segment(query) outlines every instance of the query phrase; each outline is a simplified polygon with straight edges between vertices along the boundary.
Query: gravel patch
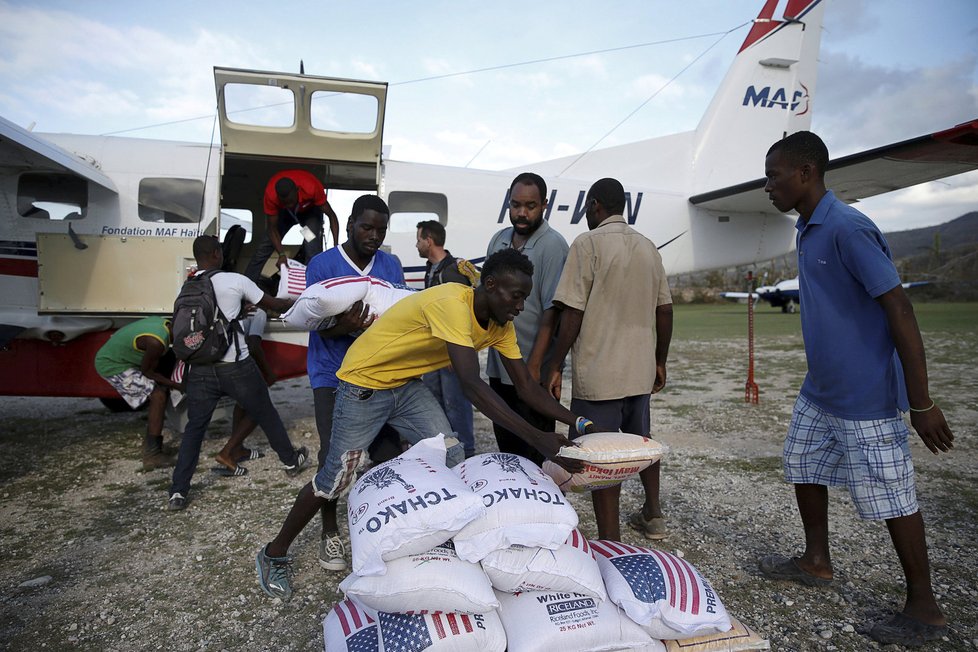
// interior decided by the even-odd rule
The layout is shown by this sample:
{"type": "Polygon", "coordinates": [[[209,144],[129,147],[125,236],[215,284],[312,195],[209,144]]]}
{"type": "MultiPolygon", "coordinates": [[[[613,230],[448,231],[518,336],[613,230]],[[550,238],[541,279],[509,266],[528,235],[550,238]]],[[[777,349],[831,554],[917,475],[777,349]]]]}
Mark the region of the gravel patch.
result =
{"type": "MultiPolygon", "coordinates": [[[[164,512],[169,470],[142,472],[138,460],[146,414],[110,414],[94,399],[0,398],[0,506],[0,647],[11,650],[323,650],[322,620],[338,599],[337,585],[344,575],[322,571],[317,564],[319,526],[315,522],[295,541],[296,595],[288,605],[267,599],[255,581],[254,554],[276,532],[300,487],[312,477],[312,469],[296,478],[286,477],[273,454],[248,464],[249,476],[221,479],[208,471],[229,429],[227,422],[213,423],[193,485],[189,510],[178,514],[164,512]]],[[[793,554],[801,549],[802,533],[791,489],[781,478],[780,447],[805,365],[799,336],[762,341],[757,348],[760,405],[743,403],[746,351],[741,343],[674,341],[667,390],[653,398],[653,435],[671,447],[663,469],[663,502],[673,535],[658,546],[690,560],[713,584],[729,611],[770,639],[773,650],[864,651],[880,647],[865,636],[869,624],[902,607],[903,579],[884,524],[859,521],[845,491],[830,492],[830,523],[837,582],[829,589],[817,589],[764,580],[756,569],[757,558],[773,552],[793,554]]],[[[957,435],[955,451],[935,458],[916,439],[913,443],[920,501],[926,522],[935,590],[952,626],[947,638],[929,646],[935,650],[978,649],[978,586],[975,581],[978,497],[974,436],[977,413],[973,361],[978,355],[978,341],[927,338],[932,390],[957,435]]],[[[311,393],[304,378],[277,383],[272,393],[295,443],[317,448],[311,393]]],[[[586,536],[597,535],[588,496],[571,497],[586,536]]],[[[640,507],[641,486],[633,480],[623,489],[622,514],[640,507]]],[[[476,414],[480,450],[489,450],[493,443],[489,422],[476,414]]],[[[624,526],[624,541],[644,546],[645,540],[624,526]]],[[[248,444],[268,449],[259,432],[248,444]]]]}

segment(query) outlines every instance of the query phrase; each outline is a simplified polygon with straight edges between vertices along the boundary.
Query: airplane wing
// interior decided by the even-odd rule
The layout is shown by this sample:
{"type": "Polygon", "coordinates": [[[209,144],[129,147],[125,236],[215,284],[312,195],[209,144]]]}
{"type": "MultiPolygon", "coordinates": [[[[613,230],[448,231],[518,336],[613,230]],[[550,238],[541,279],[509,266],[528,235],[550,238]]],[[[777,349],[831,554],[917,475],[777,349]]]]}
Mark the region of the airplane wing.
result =
{"type": "Polygon", "coordinates": [[[755,293],[739,292],[729,291],[727,292],[721,292],[720,296],[724,298],[736,300],[744,300],[750,298],[758,299],[758,295],[755,293]]]}
{"type": "MultiPolygon", "coordinates": [[[[830,161],[826,174],[826,186],[835,192],[838,198],[850,204],[864,198],[978,169],[978,118],[947,130],[869,150],[830,161]]],[[[760,179],[700,194],[690,197],[690,203],[709,210],[737,212],[772,212],[772,205],[763,190],[766,180],[760,179]]]]}
{"type": "Polygon", "coordinates": [[[52,171],[73,174],[88,180],[112,192],[118,193],[114,182],[97,168],[75,155],[1,117],[0,118],[0,169],[6,169],[30,171],[52,171]]]}

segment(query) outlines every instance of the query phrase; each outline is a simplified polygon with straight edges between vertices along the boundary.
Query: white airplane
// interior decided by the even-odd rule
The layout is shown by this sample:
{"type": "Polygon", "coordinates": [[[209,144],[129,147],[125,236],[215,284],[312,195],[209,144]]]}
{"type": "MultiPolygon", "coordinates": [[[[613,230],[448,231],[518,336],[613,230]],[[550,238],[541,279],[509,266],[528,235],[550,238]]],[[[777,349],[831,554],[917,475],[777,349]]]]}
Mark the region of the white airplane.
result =
{"type": "Polygon", "coordinates": [[[749,298],[755,302],[766,301],[773,307],[780,308],[783,313],[795,313],[800,302],[798,277],[777,282],[773,285],[757,287],[753,292],[722,292],[721,296],[728,299],[737,300],[745,300],[749,298]]]}
{"type": "MultiPolygon", "coordinates": [[[[507,222],[508,186],[515,173],[526,170],[544,175],[549,185],[547,220],[569,240],[585,230],[583,201],[587,190],[598,177],[613,176],[622,181],[628,192],[627,220],[659,246],[668,274],[754,263],[785,254],[793,248],[794,218],[778,213],[766,198],[759,173],[766,150],[778,137],[810,127],[824,3],[819,0],[790,0],[776,17],[777,0],[766,1],[701,121],[693,131],[494,172],[389,160],[382,144],[387,84],[222,68],[214,68],[221,146],[124,138],[33,133],[0,119],[0,395],[90,396],[110,399],[116,394],[95,372],[91,361],[99,347],[118,326],[143,316],[168,313],[192,262],[191,241],[199,233],[225,234],[229,222],[252,226],[236,257],[235,270],[243,270],[264,231],[261,199],[266,180],[282,168],[304,168],[319,176],[329,189],[380,193],[393,211],[387,243],[403,262],[417,260],[414,225],[421,219],[439,218],[452,235],[452,253],[479,263],[492,234],[507,222]]],[[[827,182],[844,200],[851,201],[978,168],[978,120],[958,127],[832,161],[827,182]]],[[[283,378],[304,375],[306,335],[273,319],[264,342],[276,372],[283,378]]],[[[408,264],[406,278],[418,284],[424,268],[408,264]]]]}
{"type": "MultiPolygon", "coordinates": [[[[782,313],[795,313],[800,305],[800,295],[799,280],[797,276],[791,279],[781,280],[770,286],[760,286],[750,293],[744,292],[723,292],[720,296],[733,300],[746,300],[750,297],[756,303],[760,301],[767,301],[772,307],[780,308],[782,313]]],[[[918,281],[914,282],[905,282],[901,284],[904,289],[928,285],[930,281],[918,281]]]]}

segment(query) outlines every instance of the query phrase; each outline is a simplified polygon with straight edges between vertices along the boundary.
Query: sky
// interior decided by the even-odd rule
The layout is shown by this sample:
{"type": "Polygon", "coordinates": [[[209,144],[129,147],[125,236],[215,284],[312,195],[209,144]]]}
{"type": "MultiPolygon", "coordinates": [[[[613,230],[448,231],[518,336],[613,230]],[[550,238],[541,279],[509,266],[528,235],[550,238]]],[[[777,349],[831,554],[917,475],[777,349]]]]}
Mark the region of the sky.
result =
{"type": "MultiPolygon", "coordinates": [[[[308,74],[390,82],[384,138],[396,160],[500,170],[607,146],[694,129],[764,0],[552,0],[480,2],[461,0],[275,2],[102,0],[0,0],[0,116],[36,131],[99,134],[210,142],[215,116],[214,66],[298,73],[301,59],[308,74]]],[[[978,117],[978,3],[974,0],[828,0],[811,128],[823,137],[833,158],[944,129],[978,117]]],[[[859,204],[886,232],[941,223],[978,208],[978,176],[975,172],[865,200],[859,204]]]]}

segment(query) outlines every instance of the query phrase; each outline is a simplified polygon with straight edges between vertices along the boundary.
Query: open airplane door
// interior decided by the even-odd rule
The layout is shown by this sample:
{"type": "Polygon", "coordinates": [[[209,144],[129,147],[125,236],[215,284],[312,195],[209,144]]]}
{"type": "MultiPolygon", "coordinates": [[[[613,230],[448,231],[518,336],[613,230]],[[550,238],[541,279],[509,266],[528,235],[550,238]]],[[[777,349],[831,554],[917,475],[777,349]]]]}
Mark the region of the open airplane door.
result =
{"type": "Polygon", "coordinates": [[[238,271],[242,270],[264,232],[262,197],[269,178],[283,169],[304,169],[320,179],[327,190],[342,189],[377,192],[380,186],[382,139],[387,89],[387,83],[370,82],[223,68],[214,68],[222,146],[222,210],[240,216],[246,223],[250,212],[251,232],[238,263],[238,271]]]}

